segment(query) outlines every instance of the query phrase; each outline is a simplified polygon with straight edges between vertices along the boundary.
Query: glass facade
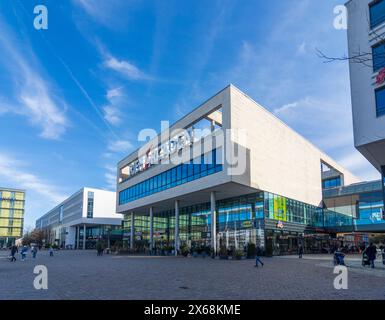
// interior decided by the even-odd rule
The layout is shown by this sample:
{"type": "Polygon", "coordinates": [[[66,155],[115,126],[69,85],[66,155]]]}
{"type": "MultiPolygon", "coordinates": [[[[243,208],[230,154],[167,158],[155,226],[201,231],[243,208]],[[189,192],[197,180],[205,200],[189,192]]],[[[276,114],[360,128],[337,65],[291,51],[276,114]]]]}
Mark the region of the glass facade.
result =
{"type": "Polygon", "coordinates": [[[380,43],[372,48],[373,64],[373,71],[376,72],[385,67],[385,43],[383,42],[380,43]]]}
{"type": "Polygon", "coordinates": [[[370,24],[371,28],[374,28],[379,25],[385,22],[385,1],[383,0],[379,0],[377,1],[373,1],[371,5],[370,3],[369,9],[370,13],[370,24]]]}
{"type": "MultiPolygon", "coordinates": [[[[123,231],[121,226],[111,225],[97,225],[93,226],[86,226],[86,249],[96,249],[96,245],[98,241],[104,241],[106,246],[108,242],[112,247],[116,243],[122,241],[122,235],[123,231]]],[[[80,225],[79,230],[79,234],[75,233],[75,249],[78,242],[78,234],[79,236],[79,248],[83,248],[84,230],[80,225]]],[[[62,230],[67,231],[63,227],[62,230]]]]}
{"type": "Polygon", "coordinates": [[[374,181],[328,190],[324,192],[324,204],[330,209],[353,217],[356,231],[377,231],[381,229],[385,230],[384,209],[384,202],[383,183],[380,181],[374,181]]]}
{"type": "Polygon", "coordinates": [[[87,198],[87,218],[93,218],[94,200],[94,192],[90,191],[88,191],[87,198]]]}
{"type": "MultiPolygon", "coordinates": [[[[330,229],[347,228],[351,230],[353,226],[352,217],[266,192],[256,193],[229,199],[220,200],[216,202],[217,218],[216,224],[217,228],[217,251],[224,247],[228,250],[244,249],[248,243],[254,243],[264,247],[271,230],[266,228],[266,224],[271,221],[270,225],[277,225],[279,221],[284,224],[285,232],[293,232],[289,229],[295,227],[314,234],[316,229],[322,228],[326,231],[330,229]]],[[[179,219],[179,237],[181,246],[185,245],[192,249],[209,247],[211,242],[211,215],[210,202],[180,208],[179,219]]],[[[175,210],[153,213],[154,218],[153,225],[155,251],[170,250],[174,249],[175,210]]],[[[150,233],[150,219],[149,215],[134,214],[134,245],[136,250],[140,251],[149,249],[150,233]]],[[[131,241],[130,234],[132,225],[131,214],[127,214],[124,218],[125,241],[131,241]]],[[[294,232],[296,239],[294,243],[298,243],[299,232],[294,232]]]]}
{"type": "Polygon", "coordinates": [[[381,87],[381,88],[375,90],[376,109],[376,113],[377,117],[379,117],[385,115],[385,87],[381,87]]]}
{"type": "Polygon", "coordinates": [[[223,166],[217,158],[217,153],[215,149],[211,153],[211,157],[210,161],[205,161],[203,154],[199,162],[199,163],[180,164],[147,180],[141,182],[124,190],[119,193],[119,204],[122,205],[130,202],[177,186],[221,171],[223,170],[223,166]]]}
{"type": "Polygon", "coordinates": [[[356,225],[360,226],[361,225],[370,225],[374,224],[385,223],[383,219],[383,210],[384,206],[382,189],[381,191],[360,194],[358,204],[358,216],[356,221],[356,225]]]}
{"type": "Polygon", "coordinates": [[[337,187],[341,186],[342,182],[341,181],[341,177],[335,177],[328,179],[324,179],[322,182],[322,188],[324,189],[328,189],[337,187]]]}
{"type": "Polygon", "coordinates": [[[20,238],[23,233],[23,221],[24,217],[25,195],[23,191],[7,189],[0,189],[0,248],[9,246],[14,243],[15,239],[20,238]]]}

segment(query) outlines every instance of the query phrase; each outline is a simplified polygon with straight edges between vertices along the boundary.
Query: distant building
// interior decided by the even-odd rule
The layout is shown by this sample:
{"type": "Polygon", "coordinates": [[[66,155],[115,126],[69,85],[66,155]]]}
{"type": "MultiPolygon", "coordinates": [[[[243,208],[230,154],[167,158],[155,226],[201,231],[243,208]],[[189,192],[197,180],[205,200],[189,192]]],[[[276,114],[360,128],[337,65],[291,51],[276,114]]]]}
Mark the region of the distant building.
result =
{"type": "Polygon", "coordinates": [[[22,237],[23,233],[24,218],[25,204],[25,191],[17,189],[3,188],[0,187],[0,248],[9,246],[15,244],[16,239],[22,237]]]}
{"type": "Polygon", "coordinates": [[[350,74],[353,120],[355,146],[370,162],[382,175],[382,180],[383,198],[385,198],[385,0],[351,0],[346,3],[348,14],[348,40],[350,63],[350,74]]]}
{"type": "Polygon", "coordinates": [[[90,249],[95,247],[97,241],[102,239],[108,241],[112,244],[117,240],[121,240],[122,234],[122,216],[116,213],[116,197],[114,192],[84,187],[51,210],[36,221],[36,228],[45,232],[45,239],[46,243],[55,244],[62,248],[85,249],[90,249]]]}

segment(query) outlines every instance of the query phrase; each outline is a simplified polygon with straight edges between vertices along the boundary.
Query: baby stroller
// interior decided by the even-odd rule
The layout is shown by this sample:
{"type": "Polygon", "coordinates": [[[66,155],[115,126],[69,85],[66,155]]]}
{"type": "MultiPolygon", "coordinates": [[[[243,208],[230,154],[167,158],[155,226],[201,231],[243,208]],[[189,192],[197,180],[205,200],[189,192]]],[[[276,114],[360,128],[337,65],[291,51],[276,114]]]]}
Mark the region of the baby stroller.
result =
{"type": "Polygon", "coordinates": [[[363,253],[362,262],[362,266],[364,266],[364,267],[371,264],[370,263],[370,262],[368,257],[366,253],[363,253]]]}
{"type": "Polygon", "coordinates": [[[340,265],[345,266],[345,264],[344,260],[345,254],[340,251],[336,251],[334,252],[333,261],[335,266],[340,265]]]}

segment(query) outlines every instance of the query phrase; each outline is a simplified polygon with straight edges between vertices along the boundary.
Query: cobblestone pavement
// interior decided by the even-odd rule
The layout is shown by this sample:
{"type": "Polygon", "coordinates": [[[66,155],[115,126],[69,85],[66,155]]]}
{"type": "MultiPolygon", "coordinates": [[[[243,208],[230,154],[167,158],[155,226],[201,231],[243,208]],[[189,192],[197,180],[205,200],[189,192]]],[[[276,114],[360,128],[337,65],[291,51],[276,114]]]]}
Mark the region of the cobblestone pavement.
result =
{"type": "Polygon", "coordinates": [[[284,257],[264,258],[265,267],[254,268],[254,260],[229,261],[206,258],[189,258],[126,256],[105,255],[97,258],[95,251],[64,251],[56,252],[54,257],[49,257],[46,251],[39,252],[35,261],[29,256],[25,262],[19,260],[13,263],[8,260],[6,252],[0,251],[0,299],[169,299],[294,299],[385,299],[385,270],[363,270],[358,264],[349,268],[349,290],[336,290],[333,286],[334,275],[330,256],[297,258],[293,257],[284,257]],[[35,265],[45,265],[48,269],[48,290],[35,290],[33,286],[33,270],[35,265]]]}

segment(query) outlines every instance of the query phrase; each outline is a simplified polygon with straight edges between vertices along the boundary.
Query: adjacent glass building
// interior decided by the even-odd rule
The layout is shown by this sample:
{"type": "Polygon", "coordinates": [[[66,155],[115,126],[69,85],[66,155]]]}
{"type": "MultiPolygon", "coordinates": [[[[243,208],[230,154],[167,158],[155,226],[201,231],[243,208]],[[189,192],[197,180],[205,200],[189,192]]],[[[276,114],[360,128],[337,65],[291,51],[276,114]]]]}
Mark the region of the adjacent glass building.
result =
{"type": "Polygon", "coordinates": [[[23,227],[25,204],[25,191],[21,190],[5,188],[0,188],[0,248],[8,247],[14,244],[16,239],[21,238],[23,234],[23,227]]]}

